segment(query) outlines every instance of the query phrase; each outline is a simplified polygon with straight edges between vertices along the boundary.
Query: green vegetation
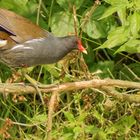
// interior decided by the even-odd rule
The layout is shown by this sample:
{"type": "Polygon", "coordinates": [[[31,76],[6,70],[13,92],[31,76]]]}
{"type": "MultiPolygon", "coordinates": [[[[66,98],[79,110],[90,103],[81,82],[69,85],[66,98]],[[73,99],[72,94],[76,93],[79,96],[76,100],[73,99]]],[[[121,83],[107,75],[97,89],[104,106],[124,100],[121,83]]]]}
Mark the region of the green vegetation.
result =
{"type": "MultiPolygon", "coordinates": [[[[85,0],[5,0],[0,0],[0,7],[8,9],[28,18],[54,34],[58,36],[63,36],[75,33],[74,27],[73,8],[74,4],[76,8],[78,33],[82,35],[82,40],[83,44],[87,49],[89,55],[75,54],[71,55],[61,62],[51,65],[39,66],[29,69],[29,75],[36,80],[44,84],[54,84],[94,79],[102,79],[107,78],[125,80],[139,82],[140,78],[140,54],[140,4],[140,0],[105,0],[97,1],[85,0]]],[[[52,137],[55,140],[107,140],[140,140],[140,107],[140,103],[131,103],[127,101],[121,101],[110,96],[106,96],[102,90],[98,89],[81,89],[83,90],[66,91],[59,94],[59,98],[56,102],[53,116],[52,137]]],[[[0,139],[4,139],[7,138],[12,140],[16,139],[41,140],[47,135],[46,126],[48,115],[48,104],[52,94],[43,94],[45,102],[45,106],[42,105],[39,96],[30,94],[16,96],[4,94],[6,96],[0,95],[0,139]]],[[[1,82],[9,82],[7,81],[11,76],[11,70],[6,66],[0,63],[0,74],[1,82]]],[[[135,90],[131,88],[118,88],[119,92],[131,94],[139,94],[139,90],[135,90]]],[[[24,78],[22,79],[18,78],[18,82],[22,81],[27,82],[24,78]]]]}

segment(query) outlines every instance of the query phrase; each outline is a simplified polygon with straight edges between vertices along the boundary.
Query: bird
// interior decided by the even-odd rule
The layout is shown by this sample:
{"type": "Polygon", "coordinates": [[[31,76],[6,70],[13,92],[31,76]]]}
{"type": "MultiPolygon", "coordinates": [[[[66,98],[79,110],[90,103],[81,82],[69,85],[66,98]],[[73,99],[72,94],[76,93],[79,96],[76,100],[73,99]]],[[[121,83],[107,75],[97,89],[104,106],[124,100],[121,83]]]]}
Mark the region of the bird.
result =
{"type": "MultiPolygon", "coordinates": [[[[76,49],[84,53],[87,53],[86,49],[84,48],[82,44],[81,39],[78,38],[77,35],[71,36],[58,37],[53,35],[53,34],[35,24],[28,19],[25,18],[17,14],[12,11],[6,9],[0,8],[0,61],[4,63],[8,66],[14,69],[17,68],[26,68],[39,65],[56,63],[73,50],[76,49]]],[[[41,99],[43,105],[44,101],[38,86],[37,82],[35,81],[29,76],[25,73],[23,73],[27,80],[32,84],[33,84],[39,94],[39,95],[41,99]]]]}
{"type": "Polygon", "coordinates": [[[60,60],[70,52],[75,49],[77,49],[83,53],[87,53],[86,49],[84,48],[80,39],[75,35],[71,36],[57,37],[55,36],[51,33],[35,24],[28,19],[25,18],[17,14],[12,11],[6,9],[0,8],[0,61],[13,68],[28,67],[45,64],[50,64],[58,62],[60,60]]]}

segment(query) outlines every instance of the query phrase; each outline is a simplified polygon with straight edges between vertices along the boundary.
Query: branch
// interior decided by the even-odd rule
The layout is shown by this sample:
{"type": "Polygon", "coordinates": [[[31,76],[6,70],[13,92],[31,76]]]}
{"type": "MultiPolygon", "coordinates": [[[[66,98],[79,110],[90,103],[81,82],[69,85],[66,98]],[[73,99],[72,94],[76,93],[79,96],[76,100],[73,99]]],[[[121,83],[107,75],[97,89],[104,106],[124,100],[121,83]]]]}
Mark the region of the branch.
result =
{"type": "MultiPolygon", "coordinates": [[[[96,88],[100,89],[104,86],[122,87],[127,88],[135,88],[140,89],[140,83],[136,82],[127,81],[123,80],[118,80],[106,79],[102,80],[98,79],[92,79],[94,80],[85,81],[73,82],[65,83],[57,85],[38,85],[41,92],[47,93],[50,92],[56,91],[58,92],[67,91],[80,89],[91,88],[96,88]]],[[[12,83],[0,83],[0,93],[4,93],[19,94],[31,94],[36,93],[36,89],[30,84],[12,83]]]]}
{"type": "MultiPolygon", "coordinates": [[[[95,88],[100,90],[104,90],[106,93],[106,94],[110,96],[110,95],[118,99],[122,100],[126,100],[130,102],[140,102],[140,96],[135,94],[129,94],[121,93],[115,90],[114,87],[127,88],[133,88],[140,89],[140,83],[136,82],[132,82],[123,80],[118,80],[106,79],[102,80],[98,79],[92,79],[94,80],[85,81],[73,82],[65,83],[57,85],[37,85],[39,86],[39,90],[44,93],[53,92],[58,92],[74,90],[91,88],[95,88]]],[[[0,93],[4,93],[5,94],[10,93],[15,95],[16,94],[33,94],[37,92],[35,88],[30,84],[13,83],[7,84],[9,83],[1,83],[0,86],[0,93]]]]}

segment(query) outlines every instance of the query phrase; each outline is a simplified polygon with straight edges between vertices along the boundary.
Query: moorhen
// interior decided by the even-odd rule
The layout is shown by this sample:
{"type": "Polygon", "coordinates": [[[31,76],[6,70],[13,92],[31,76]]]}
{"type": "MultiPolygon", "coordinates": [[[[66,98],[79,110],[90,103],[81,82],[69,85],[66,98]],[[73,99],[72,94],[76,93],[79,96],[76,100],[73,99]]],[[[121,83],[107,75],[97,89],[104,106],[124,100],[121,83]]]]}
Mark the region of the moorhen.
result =
{"type": "MultiPolygon", "coordinates": [[[[0,9],[0,61],[1,61],[9,66],[13,68],[20,67],[27,67],[39,65],[44,64],[48,64],[57,62],[74,49],[78,49],[82,52],[86,53],[85,49],[82,45],[80,39],[77,38],[77,36],[55,37],[49,32],[32,23],[31,21],[11,11],[4,9],[0,9]]],[[[31,82],[35,87],[40,96],[42,102],[44,105],[44,102],[41,93],[36,84],[26,73],[23,73],[27,80],[31,82]]]]}
{"type": "Polygon", "coordinates": [[[0,61],[1,61],[9,66],[14,68],[17,67],[28,67],[37,65],[54,63],[58,61],[63,58],[63,57],[74,49],[78,49],[82,52],[86,53],[85,49],[82,45],[80,39],[79,40],[76,36],[56,37],[54,36],[49,32],[41,28],[33,23],[29,20],[11,11],[4,9],[0,9],[0,61]]]}

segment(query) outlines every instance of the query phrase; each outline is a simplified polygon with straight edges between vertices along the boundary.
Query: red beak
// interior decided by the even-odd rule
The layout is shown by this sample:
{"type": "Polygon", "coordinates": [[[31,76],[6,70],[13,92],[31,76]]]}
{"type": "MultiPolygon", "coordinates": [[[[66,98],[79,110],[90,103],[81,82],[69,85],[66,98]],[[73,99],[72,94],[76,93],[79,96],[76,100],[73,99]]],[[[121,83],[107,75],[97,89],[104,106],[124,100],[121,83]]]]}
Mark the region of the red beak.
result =
{"type": "Polygon", "coordinates": [[[84,48],[80,39],[77,40],[78,44],[78,49],[83,53],[87,54],[87,52],[85,48],[84,48]]]}

